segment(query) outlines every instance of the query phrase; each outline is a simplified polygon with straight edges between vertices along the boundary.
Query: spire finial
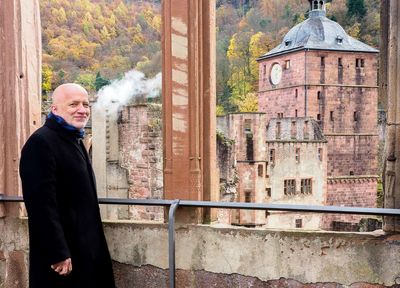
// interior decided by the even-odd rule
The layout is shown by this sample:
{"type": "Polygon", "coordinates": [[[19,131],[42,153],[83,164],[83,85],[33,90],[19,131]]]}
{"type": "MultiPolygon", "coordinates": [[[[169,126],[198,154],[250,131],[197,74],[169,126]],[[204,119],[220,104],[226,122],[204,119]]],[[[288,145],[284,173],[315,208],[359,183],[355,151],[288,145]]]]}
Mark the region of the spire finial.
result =
{"type": "Polygon", "coordinates": [[[325,0],[309,0],[310,4],[310,17],[317,16],[315,17],[322,16],[326,16],[326,11],[325,0]]]}

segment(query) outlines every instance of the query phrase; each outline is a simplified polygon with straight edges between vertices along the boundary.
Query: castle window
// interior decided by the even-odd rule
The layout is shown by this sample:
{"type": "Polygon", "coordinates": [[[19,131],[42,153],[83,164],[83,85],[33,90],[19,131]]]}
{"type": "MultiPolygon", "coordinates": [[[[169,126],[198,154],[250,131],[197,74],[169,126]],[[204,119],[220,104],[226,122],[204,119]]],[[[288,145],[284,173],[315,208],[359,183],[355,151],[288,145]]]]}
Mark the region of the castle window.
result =
{"type": "Polygon", "coordinates": [[[296,180],[294,179],[287,179],[289,180],[284,180],[284,195],[295,195],[296,193],[296,180]]]}
{"type": "Polygon", "coordinates": [[[265,78],[266,72],[266,64],[264,64],[263,67],[263,75],[265,78]]]}
{"type": "Polygon", "coordinates": [[[302,226],[302,219],[295,219],[295,227],[298,228],[302,228],[303,224],[302,226]]]}
{"type": "Polygon", "coordinates": [[[322,148],[318,148],[318,157],[319,161],[322,161],[323,159],[323,149],[322,148]]]}
{"type": "Polygon", "coordinates": [[[278,122],[276,124],[276,139],[280,139],[281,137],[281,124],[282,123],[278,122]]]}
{"type": "Polygon", "coordinates": [[[334,121],[334,111],[330,111],[330,121],[334,121]]]}
{"type": "Polygon", "coordinates": [[[246,160],[251,161],[255,160],[254,159],[253,141],[253,134],[251,133],[247,133],[246,136],[246,160]]]}
{"type": "Polygon", "coordinates": [[[343,42],[343,38],[342,37],[338,35],[336,39],[336,40],[338,44],[342,44],[343,42]]]}
{"type": "Polygon", "coordinates": [[[285,40],[285,46],[289,46],[290,45],[292,41],[290,40],[285,40]]]}
{"type": "Polygon", "coordinates": [[[300,148],[296,148],[295,153],[295,157],[296,163],[300,163],[300,148]]]}
{"type": "Polygon", "coordinates": [[[354,171],[350,171],[349,174],[351,176],[355,175],[354,174],[354,171]]]}
{"type": "Polygon", "coordinates": [[[268,163],[269,162],[265,162],[265,178],[268,178],[269,176],[267,172],[269,171],[267,171],[268,163]]]}
{"type": "Polygon", "coordinates": [[[251,119],[245,119],[244,122],[244,132],[247,133],[251,133],[251,119]]]}
{"type": "Polygon", "coordinates": [[[323,55],[321,58],[321,66],[325,66],[325,58],[323,55]]]}
{"type": "Polygon", "coordinates": [[[295,117],[298,117],[298,110],[296,108],[295,113],[295,117]]]}
{"type": "Polygon", "coordinates": [[[321,98],[321,91],[318,91],[317,94],[317,99],[320,100],[321,98]]]}
{"type": "Polygon", "coordinates": [[[259,164],[258,167],[258,175],[259,177],[263,177],[263,165],[259,164]]]}
{"type": "Polygon", "coordinates": [[[320,121],[321,119],[321,114],[317,114],[317,120],[320,121]]]}
{"type": "Polygon", "coordinates": [[[354,111],[353,115],[353,119],[354,121],[358,121],[358,112],[356,111],[354,111]]]}
{"type": "MultiPolygon", "coordinates": [[[[296,121],[292,121],[291,126],[291,139],[296,139],[297,137],[297,132],[296,121]]],[[[296,111],[297,113],[297,110],[296,111]]]]}
{"type": "Polygon", "coordinates": [[[271,197],[271,188],[266,188],[266,192],[268,197],[271,197]]]}
{"type": "Polygon", "coordinates": [[[342,58],[338,58],[338,67],[342,67],[343,66],[342,62],[342,58]]]}
{"type": "Polygon", "coordinates": [[[271,164],[272,165],[276,164],[275,163],[275,149],[270,149],[269,157],[269,161],[271,164]]]}
{"type": "Polygon", "coordinates": [[[250,203],[251,201],[251,192],[245,192],[245,201],[246,203],[250,203]]]}
{"type": "Polygon", "coordinates": [[[309,139],[309,132],[308,125],[308,121],[304,121],[303,134],[303,138],[305,139],[309,139]]]}
{"type": "Polygon", "coordinates": [[[308,178],[306,179],[301,179],[301,194],[312,194],[312,179],[308,178]]]}
{"type": "Polygon", "coordinates": [[[298,89],[295,89],[295,97],[297,100],[298,94],[298,89]]]}
{"type": "Polygon", "coordinates": [[[356,68],[364,68],[365,63],[364,59],[358,58],[356,60],[356,68]]]}
{"type": "Polygon", "coordinates": [[[283,113],[277,113],[277,118],[281,119],[282,117],[283,119],[283,113]]]}
{"type": "Polygon", "coordinates": [[[313,4],[313,10],[317,10],[318,8],[318,1],[314,1],[313,4]]]}
{"type": "Polygon", "coordinates": [[[285,68],[286,70],[290,68],[290,60],[286,60],[285,63],[285,68]]]}

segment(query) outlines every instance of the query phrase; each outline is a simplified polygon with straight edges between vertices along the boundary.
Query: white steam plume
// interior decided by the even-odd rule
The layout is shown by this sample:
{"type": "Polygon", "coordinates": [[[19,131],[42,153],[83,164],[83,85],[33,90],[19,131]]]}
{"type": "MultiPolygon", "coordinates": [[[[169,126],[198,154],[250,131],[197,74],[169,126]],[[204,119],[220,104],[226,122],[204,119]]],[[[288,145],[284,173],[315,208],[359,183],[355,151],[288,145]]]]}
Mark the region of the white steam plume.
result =
{"type": "Polygon", "coordinates": [[[161,73],[159,73],[153,78],[147,80],[142,72],[136,70],[127,71],[122,79],[113,80],[109,85],[103,87],[98,93],[97,101],[94,105],[94,109],[98,111],[108,111],[108,113],[113,114],[118,111],[124,106],[128,104],[137,97],[141,97],[152,98],[160,95],[162,82],[161,81],[161,73]]]}

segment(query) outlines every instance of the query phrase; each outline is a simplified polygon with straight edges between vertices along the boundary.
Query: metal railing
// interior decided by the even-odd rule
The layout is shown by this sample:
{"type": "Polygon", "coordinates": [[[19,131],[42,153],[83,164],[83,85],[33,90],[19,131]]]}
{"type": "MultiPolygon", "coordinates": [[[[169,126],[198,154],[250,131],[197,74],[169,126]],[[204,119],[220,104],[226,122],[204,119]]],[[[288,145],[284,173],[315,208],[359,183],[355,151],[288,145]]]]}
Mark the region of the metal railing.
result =
{"type": "MultiPolygon", "coordinates": [[[[335,206],[296,205],[288,204],[267,204],[253,203],[231,202],[192,201],[176,199],[177,200],[145,199],[131,199],[109,198],[99,198],[99,204],[124,205],[133,205],[156,206],[160,206],[169,207],[168,231],[169,275],[170,288],[175,288],[175,214],[178,207],[193,207],[212,208],[235,209],[255,210],[276,211],[298,212],[315,213],[355,214],[360,215],[372,215],[383,216],[400,217],[400,209],[376,208],[349,207],[335,206]]],[[[23,198],[16,196],[5,196],[0,193],[0,202],[23,202],[23,198]]]]}

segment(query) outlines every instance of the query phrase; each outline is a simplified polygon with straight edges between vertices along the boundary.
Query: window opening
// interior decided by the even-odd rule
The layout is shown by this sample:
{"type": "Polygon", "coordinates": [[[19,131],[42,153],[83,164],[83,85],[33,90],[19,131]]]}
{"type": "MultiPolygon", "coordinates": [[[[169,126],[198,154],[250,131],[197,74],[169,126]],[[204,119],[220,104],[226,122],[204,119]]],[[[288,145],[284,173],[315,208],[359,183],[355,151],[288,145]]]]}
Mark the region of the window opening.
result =
{"type": "Polygon", "coordinates": [[[294,179],[286,179],[288,180],[284,180],[284,195],[295,195],[296,193],[296,180],[294,179]]]}
{"type": "Polygon", "coordinates": [[[301,194],[312,194],[312,184],[311,180],[313,179],[308,178],[306,179],[301,179],[301,194]]]}

